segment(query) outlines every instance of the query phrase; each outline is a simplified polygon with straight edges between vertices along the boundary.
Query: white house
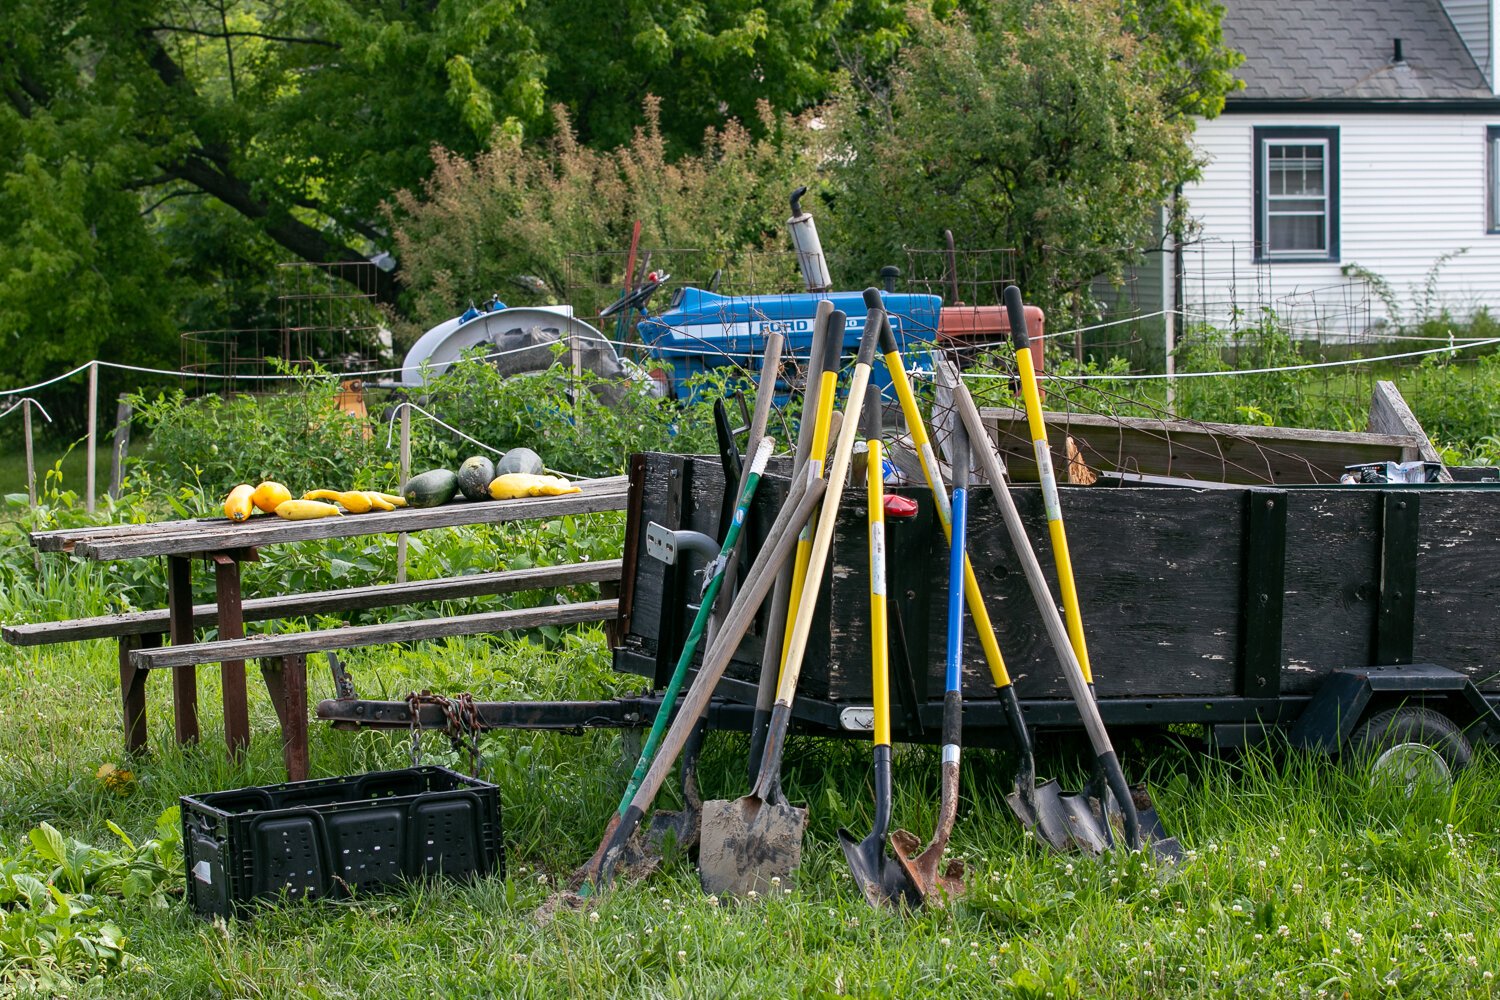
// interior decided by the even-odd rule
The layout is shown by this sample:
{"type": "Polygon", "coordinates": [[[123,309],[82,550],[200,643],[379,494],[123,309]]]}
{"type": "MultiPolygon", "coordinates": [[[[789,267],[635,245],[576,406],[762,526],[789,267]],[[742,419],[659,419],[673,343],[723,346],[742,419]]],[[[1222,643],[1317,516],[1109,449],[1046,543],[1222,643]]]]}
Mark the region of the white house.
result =
{"type": "MultiPolygon", "coordinates": [[[[1207,161],[1201,181],[1183,188],[1189,213],[1201,226],[1201,240],[1178,255],[1176,293],[1188,318],[1272,306],[1292,322],[1359,333],[1380,323],[1386,312],[1366,284],[1347,275],[1351,265],[1382,277],[1397,294],[1404,319],[1413,319],[1421,290],[1440,259],[1436,282],[1438,303],[1461,315],[1483,306],[1500,311],[1500,0],[1223,0],[1225,39],[1247,57],[1236,73],[1246,86],[1229,98],[1222,116],[1198,124],[1195,141],[1207,161]]],[[[1170,259],[1163,254],[1164,277],[1172,274],[1170,259]]]]}

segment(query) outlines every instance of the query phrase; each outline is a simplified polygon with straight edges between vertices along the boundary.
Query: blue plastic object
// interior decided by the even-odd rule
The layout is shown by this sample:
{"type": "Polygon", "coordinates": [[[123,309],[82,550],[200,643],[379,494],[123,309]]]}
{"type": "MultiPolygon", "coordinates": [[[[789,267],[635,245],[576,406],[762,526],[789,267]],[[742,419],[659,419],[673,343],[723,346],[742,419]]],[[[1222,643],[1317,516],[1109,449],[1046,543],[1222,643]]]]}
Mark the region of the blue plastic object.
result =
{"type": "MultiPolygon", "coordinates": [[[[680,398],[692,395],[686,380],[703,372],[724,367],[754,370],[758,358],[763,354],[766,334],[777,329],[784,335],[783,360],[794,358],[805,367],[811,346],[813,322],[819,302],[826,299],[847,315],[843,351],[850,356],[857,352],[868,311],[861,291],[744,296],[730,296],[690,287],[682,289],[665,312],[640,320],[637,332],[654,357],[672,365],[673,389],[680,398]]],[[[914,359],[926,364],[924,347],[936,339],[941,301],[937,295],[884,292],[880,295],[902,353],[922,352],[914,359]]],[[[872,382],[885,390],[889,387],[889,377],[882,365],[872,371],[872,382]]],[[[787,387],[778,385],[777,403],[786,400],[787,387]]]]}

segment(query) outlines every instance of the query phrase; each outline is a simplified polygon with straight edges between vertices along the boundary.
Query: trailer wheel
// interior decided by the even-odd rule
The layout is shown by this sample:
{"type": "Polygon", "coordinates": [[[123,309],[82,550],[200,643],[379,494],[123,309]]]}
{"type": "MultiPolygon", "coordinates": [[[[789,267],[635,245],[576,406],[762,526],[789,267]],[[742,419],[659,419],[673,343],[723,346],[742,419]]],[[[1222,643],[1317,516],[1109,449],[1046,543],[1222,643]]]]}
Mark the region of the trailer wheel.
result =
{"type": "Polygon", "coordinates": [[[1459,727],[1446,716],[1427,708],[1401,707],[1379,712],[1364,722],[1349,741],[1354,760],[1370,774],[1372,784],[1389,782],[1411,794],[1421,787],[1443,791],[1450,788],[1455,773],[1468,765],[1472,757],[1472,746],[1459,727]]]}

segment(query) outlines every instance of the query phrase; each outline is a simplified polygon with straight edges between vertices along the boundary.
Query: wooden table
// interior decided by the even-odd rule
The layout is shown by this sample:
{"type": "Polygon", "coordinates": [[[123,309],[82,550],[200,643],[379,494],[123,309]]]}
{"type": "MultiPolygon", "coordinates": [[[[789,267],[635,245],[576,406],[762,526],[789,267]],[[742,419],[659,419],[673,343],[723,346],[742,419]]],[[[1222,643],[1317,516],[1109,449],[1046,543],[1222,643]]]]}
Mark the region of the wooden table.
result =
{"type": "MultiPolygon", "coordinates": [[[[379,512],[294,522],[264,514],[238,524],[220,517],[35,532],[29,537],[39,551],[68,553],[97,561],[166,557],[169,639],[174,646],[194,643],[194,607],[192,591],[192,562],[197,557],[214,563],[217,625],[220,639],[243,639],[245,618],[240,569],[241,561],[254,560],[260,546],[291,542],[413,532],[435,528],[501,523],[625,509],[628,480],[622,476],[580,481],[581,492],[559,496],[483,502],[454,501],[440,507],[379,512]]],[[[225,736],[231,758],[238,755],[248,743],[250,734],[244,659],[221,662],[225,736]]],[[[172,666],[175,735],[182,744],[200,739],[195,665],[172,666]]],[[[139,724],[143,734],[146,671],[137,669],[123,653],[119,666],[128,732],[139,724]]],[[[281,672],[262,670],[277,706],[291,703],[281,672]]]]}

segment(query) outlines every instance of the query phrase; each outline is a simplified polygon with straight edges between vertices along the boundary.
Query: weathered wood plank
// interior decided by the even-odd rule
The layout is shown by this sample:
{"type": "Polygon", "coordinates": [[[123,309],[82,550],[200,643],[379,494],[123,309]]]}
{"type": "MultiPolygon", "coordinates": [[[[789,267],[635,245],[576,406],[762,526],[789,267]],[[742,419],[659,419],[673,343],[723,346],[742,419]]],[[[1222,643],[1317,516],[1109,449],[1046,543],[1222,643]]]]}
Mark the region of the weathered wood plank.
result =
{"type": "Polygon", "coordinates": [[[132,651],[131,662],[138,670],[188,666],[234,658],[276,657],[377,644],[424,640],[599,621],[612,618],[618,609],[616,599],[596,601],[364,626],[356,626],[302,633],[282,634],[132,651]]]}
{"type": "MultiPolygon", "coordinates": [[[[1403,451],[1403,461],[1420,460],[1442,464],[1442,458],[1433,445],[1393,381],[1378,380],[1373,391],[1367,426],[1370,432],[1411,437],[1414,445],[1403,451]]],[[[1453,477],[1445,468],[1439,474],[1439,482],[1453,482],[1453,477]]]]}
{"type": "MultiPolygon", "coordinates": [[[[1133,472],[1254,485],[1281,484],[1336,484],[1346,465],[1365,462],[1400,461],[1404,450],[1418,445],[1413,436],[1190,422],[1165,419],[1119,418],[1094,414],[1048,413],[1049,442],[1059,469],[1065,467],[1065,438],[1071,434],[1092,471],[1133,472]]],[[[1003,452],[1014,479],[1035,482],[1037,473],[1024,411],[1012,408],[986,408],[982,413],[987,427],[1003,452]]]]}
{"type": "MultiPolygon", "coordinates": [[[[505,571],[401,584],[384,584],[322,592],[245,600],[243,605],[245,621],[259,621],[497,595],[528,590],[620,580],[622,562],[618,559],[505,571]]],[[[0,635],[12,645],[27,646],[165,632],[169,623],[167,608],[55,622],[0,627],[0,635]]],[[[194,628],[217,625],[217,605],[200,603],[193,608],[194,628]]]]}
{"type": "Polygon", "coordinates": [[[1433,662],[1469,674],[1484,691],[1500,691],[1500,581],[1500,518],[1479,513],[1477,501],[1488,496],[1490,505],[1500,505],[1500,496],[1465,492],[1423,490],[1417,562],[1417,594],[1413,658],[1419,662],[1433,662]]]}
{"type": "MultiPolygon", "coordinates": [[[[1136,695],[1224,695],[1234,693],[1239,623],[1241,496],[1239,492],[1061,487],[1061,497],[1098,692],[1102,697],[1136,695]],[[1169,503],[1161,494],[1190,494],[1192,503],[1169,503]]],[[[1067,697],[1067,687],[1014,549],[991,496],[976,491],[970,507],[969,550],[1009,671],[1022,698],[1067,697]]],[[[927,574],[928,689],[941,690],[947,598],[946,553],[940,529],[933,525],[928,558],[891,566],[892,589],[911,587],[915,573],[927,574]]],[[[829,670],[829,696],[837,700],[869,697],[868,639],[859,630],[836,644],[829,670]]],[[[840,525],[839,602],[857,608],[867,580],[861,524],[840,525]]],[[[1039,487],[1020,486],[1011,490],[1055,600],[1058,593],[1039,487]]],[[[992,697],[993,682],[970,618],[965,620],[964,689],[970,696],[992,697]]]]}
{"type": "Polygon", "coordinates": [[[625,476],[580,481],[581,493],[500,501],[469,502],[457,500],[436,508],[404,509],[306,521],[289,521],[272,516],[259,516],[237,525],[222,518],[212,518],[32,534],[32,542],[44,551],[69,550],[84,557],[101,560],[164,555],[183,555],[298,541],[417,531],[435,528],[497,523],[624,509],[628,495],[625,476]]]}

